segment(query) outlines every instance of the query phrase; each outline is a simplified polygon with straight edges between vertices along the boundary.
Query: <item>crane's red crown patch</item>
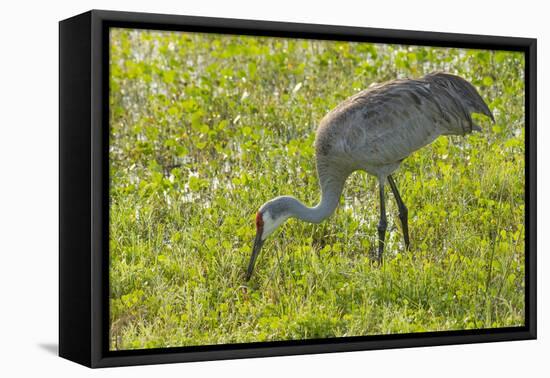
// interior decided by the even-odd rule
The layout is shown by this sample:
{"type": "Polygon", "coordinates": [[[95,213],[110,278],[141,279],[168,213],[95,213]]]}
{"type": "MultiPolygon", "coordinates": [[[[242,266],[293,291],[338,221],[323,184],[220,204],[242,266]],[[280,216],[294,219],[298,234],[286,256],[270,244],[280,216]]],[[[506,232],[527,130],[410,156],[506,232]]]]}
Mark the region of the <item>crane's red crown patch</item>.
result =
{"type": "Polygon", "coordinates": [[[262,229],[264,224],[262,214],[259,212],[257,212],[256,217],[256,225],[257,229],[262,229]]]}

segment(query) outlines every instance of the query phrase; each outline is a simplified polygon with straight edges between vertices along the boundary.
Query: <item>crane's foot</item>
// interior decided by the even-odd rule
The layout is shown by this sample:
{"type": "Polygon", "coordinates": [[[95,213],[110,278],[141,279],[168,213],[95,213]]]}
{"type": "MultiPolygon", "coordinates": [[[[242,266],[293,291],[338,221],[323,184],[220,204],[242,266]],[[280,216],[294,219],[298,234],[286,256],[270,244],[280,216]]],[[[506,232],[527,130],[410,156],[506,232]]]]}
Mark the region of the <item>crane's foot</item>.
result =
{"type": "Polygon", "coordinates": [[[381,252],[379,251],[377,255],[376,260],[375,260],[378,265],[382,265],[383,261],[383,252],[381,252]]]}
{"type": "Polygon", "coordinates": [[[369,252],[369,258],[371,265],[375,266],[379,266],[382,264],[383,260],[382,256],[379,252],[378,249],[374,249],[369,252]]]}

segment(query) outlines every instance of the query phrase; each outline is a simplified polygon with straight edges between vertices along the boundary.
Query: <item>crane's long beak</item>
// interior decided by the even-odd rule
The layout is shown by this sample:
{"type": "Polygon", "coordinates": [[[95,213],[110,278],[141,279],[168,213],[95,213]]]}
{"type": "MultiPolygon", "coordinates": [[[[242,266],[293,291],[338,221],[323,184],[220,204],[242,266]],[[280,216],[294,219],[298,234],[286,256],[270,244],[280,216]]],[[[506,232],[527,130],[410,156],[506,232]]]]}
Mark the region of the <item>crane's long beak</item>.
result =
{"type": "Polygon", "coordinates": [[[251,277],[253,272],[256,259],[260,251],[263,244],[263,242],[261,238],[262,234],[262,230],[258,228],[256,235],[253,248],[252,253],[249,264],[246,277],[246,281],[249,281],[251,277]]]}

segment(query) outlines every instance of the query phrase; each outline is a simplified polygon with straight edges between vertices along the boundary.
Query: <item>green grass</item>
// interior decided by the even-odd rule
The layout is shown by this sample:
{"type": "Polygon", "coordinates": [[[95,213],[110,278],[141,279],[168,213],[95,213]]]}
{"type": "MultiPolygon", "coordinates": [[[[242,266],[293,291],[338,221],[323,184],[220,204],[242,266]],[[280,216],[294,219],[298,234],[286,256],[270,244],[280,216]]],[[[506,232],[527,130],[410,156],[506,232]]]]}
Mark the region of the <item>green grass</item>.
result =
{"type": "Polygon", "coordinates": [[[524,61],[521,53],[265,38],[115,29],[111,31],[110,161],[111,189],[110,232],[110,347],[115,350],[162,347],[519,326],[524,325],[524,61]],[[358,171],[349,178],[337,213],[319,226],[291,220],[266,241],[250,284],[243,280],[255,233],[254,215],[266,200],[288,193],[313,206],[319,199],[313,144],[317,122],[340,101],[375,82],[402,77],[417,77],[435,70],[449,71],[472,81],[495,114],[496,124],[479,117],[484,132],[463,137],[442,137],[405,160],[395,176],[408,209],[412,250],[405,252],[394,200],[388,200],[388,233],[384,264],[378,267],[368,259],[377,241],[378,204],[376,179],[358,171]]]}

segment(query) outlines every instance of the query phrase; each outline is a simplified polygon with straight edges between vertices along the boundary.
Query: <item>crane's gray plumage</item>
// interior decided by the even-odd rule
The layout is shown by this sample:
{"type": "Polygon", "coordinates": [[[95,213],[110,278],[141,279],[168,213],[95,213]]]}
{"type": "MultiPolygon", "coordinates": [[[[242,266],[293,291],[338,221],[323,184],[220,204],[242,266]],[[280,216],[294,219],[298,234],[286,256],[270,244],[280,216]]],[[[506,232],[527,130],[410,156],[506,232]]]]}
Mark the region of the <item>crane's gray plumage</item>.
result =
{"type": "Polygon", "coordinates": [[[330,216],[337,206],[347,177],[356,170],[363,170],[377,177],[380,184],[380,221],[378,226],[379,240],[378,259],[382,257],[386,228],[384,186],[387,180],[396,199],[407,248],[409,244],[407,211],[391,175],[410,154],[435,140],[439,135],[465,135],[481,128],[473,123],[471,113],[482,113],[494,120],[492,113],[471,83],[457,76],[440,72],[427,75],[419,79],[396,80],[373,86],[348,98],[327,114],[321,121],[317,130],[315,143],[317,171],[321,189],[321,200],[317,206],[309,208],[293,197],[287,196],[278,197],[264,204],[257,214],[257,235],[246,279],[251,276],[256,258],[263,242],[277,227],[290,217],[313,223],[318,223],[330,216]]]}

